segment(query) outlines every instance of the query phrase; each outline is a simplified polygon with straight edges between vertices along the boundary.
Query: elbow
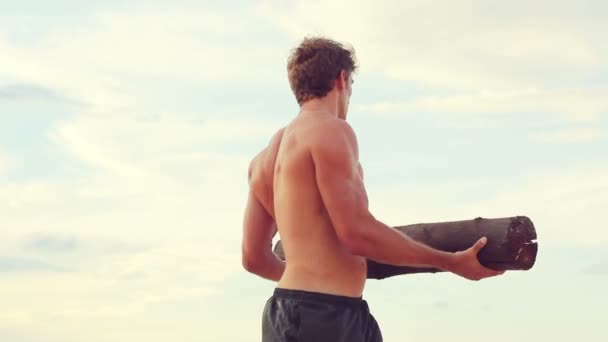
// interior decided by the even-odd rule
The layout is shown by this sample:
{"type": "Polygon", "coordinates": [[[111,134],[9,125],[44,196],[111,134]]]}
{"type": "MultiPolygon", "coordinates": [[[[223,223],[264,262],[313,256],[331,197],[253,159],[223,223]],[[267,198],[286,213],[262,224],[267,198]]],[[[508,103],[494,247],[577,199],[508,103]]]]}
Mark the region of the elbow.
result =
{"type": "Polygon", "coordinates": [[[342,240],[343,244],[351,254],[360,256],[367,257],[367,250],[368,250],[366,241],[360,236],[352,236],[342,240]]]}
{"type": "Polygon", "coordinates": [[[244,251],[243,250],[242,257],[242,266],[247,272],[254,273],[254,274],[258,272],[260,268],[260,263],[259,258],[257,258],[251,255],[244,251]]]}
{"type": "Polygon", "coordinates": [[[339,239],[342,244],[348,251],[354,255],[366,256],[367,247],[368,243],[363,230],[355,227],[358,226],[352,226],[348,228],[340,230],[339,239]]]}
{"type": "Polygon", "coordinates": [[[268,258],[262,253],[254,253],[243,251],[242,256],[242,266],[247,272],[259,275],[265,272],[268,266],[268,258]]]}
{"type": "Polygon", "coordinates": [[[374,235],[375,226],[377,222],[375,218],[368,212],[365,213],[345,222],[338,226],[335,227],[339,238],[344,247],[351,253],[359,256],[368,257],[376,247],[374,235]]]}

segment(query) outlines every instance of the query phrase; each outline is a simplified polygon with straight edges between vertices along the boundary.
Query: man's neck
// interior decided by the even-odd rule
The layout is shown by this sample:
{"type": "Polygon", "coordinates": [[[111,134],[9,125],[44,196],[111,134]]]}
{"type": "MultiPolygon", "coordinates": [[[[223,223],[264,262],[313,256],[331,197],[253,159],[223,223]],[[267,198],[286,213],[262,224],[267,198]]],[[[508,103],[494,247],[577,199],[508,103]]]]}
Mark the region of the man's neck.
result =
{"type": "Polygon", "coordinates": [[[339,117],[337,107],[336,105],[331,103],[325,99],[313,99],[306,102],[302,105],[300,109],[300,113],[317,113],[329,115],[339,117]]]}

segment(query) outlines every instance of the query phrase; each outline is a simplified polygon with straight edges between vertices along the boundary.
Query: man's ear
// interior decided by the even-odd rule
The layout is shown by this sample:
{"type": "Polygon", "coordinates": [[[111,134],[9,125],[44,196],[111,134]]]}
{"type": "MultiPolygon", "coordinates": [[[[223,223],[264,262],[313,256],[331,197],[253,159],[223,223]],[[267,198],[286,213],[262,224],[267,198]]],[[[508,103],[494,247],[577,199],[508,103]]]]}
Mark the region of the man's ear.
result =
{"type": "Polygon", "coordinates": [[[348,78],[345,70],[341,70],[336,80],[336,83],[337,89],[342,90],[346,88],[347,86],[348,78]]]}

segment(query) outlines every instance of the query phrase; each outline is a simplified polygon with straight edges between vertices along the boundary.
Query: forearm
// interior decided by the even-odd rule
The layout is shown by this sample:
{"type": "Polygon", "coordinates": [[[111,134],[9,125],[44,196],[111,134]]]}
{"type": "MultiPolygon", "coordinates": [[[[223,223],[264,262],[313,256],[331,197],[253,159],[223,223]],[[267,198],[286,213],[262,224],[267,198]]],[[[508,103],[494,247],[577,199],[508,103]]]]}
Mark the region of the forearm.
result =
{"type": "Polygon", "coordinates": [[[372,226],[361,230],[361,233],[353,245],[356,253],[377,262],[399,266],[403,266],[436,268],[445,271],[449,270],[453,259],[454,254],[434,249],[424,244],[415,241],[400,231],[372,218],[367,224],[372,226]]]}
{"type": "Polygon", "coordinates": [[[277,282],[279,281],[282,276],[285,269],[285,264],[274,252],[270,252],[260,261],[259,266],[251,270],[251,272],[263,278],[277,282]]]}

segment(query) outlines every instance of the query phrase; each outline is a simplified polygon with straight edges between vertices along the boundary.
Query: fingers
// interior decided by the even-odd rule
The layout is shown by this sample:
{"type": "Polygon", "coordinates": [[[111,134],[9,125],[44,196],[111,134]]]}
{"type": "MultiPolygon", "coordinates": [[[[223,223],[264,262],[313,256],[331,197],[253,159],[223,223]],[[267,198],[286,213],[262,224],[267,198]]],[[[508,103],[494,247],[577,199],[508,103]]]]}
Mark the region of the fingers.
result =
{"type": "Polygon", "coordinates": [[[503,274],[506,272],[503,270],[495,270],[487,268],[486,268],[485,272],[481,275],[480,276],[478,280],[485,279],[483,278],[488,278],[498,276],[503,274]]]}
{"type": "Polygon", "coordinates": [[[477,253],[482,249],[484,248],[487,243],[487,238],[485,237],[483,237],[477,241],[473,247],[473,251],[474,249],[475,253],[477,253]]]}
{"type": "Polygon", "coordinates": [[[482,279],[501,275],[506,272],[503,270],[497,270],[491,269],[482,265],[478,259],[478,253],[487,245],[488,241],[487,237],[482,237],[468,250],[462,256],[464,257],[461,275],[471,280],[478,281],[482,279]]]}
{"type": "Polygon", "coordinates": [[[490,277],[497,276],[501,275],[505,273],[505,271],[489,270],[491,271],[487,272],[487,277],[490,277]]]}
{"type": "Polygon", "coordinates": [[[483,265],[477,261],[474,266],[475,270],[475,271],[472,272],[468,278],[471,280],[478,281],[487,278],[498,276],[503,274],[507,271],[505,270],[497,270],[490,268],[487,267],[483,265]]]}
{"type": "Polygon", "coordinates": [[[483,279],[503,275],[507,270],[495,270],[484,266],[478,263],[474,264],[476,265],[471,265],[470,272],[462,273],[461,276],[474,281],[479,281],[483,279]]]}

